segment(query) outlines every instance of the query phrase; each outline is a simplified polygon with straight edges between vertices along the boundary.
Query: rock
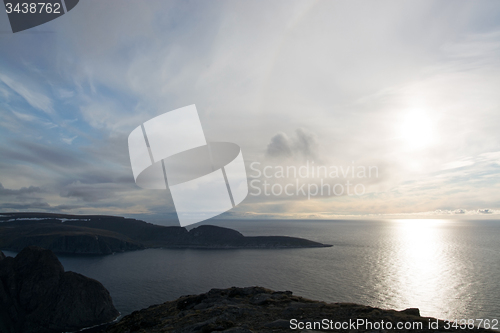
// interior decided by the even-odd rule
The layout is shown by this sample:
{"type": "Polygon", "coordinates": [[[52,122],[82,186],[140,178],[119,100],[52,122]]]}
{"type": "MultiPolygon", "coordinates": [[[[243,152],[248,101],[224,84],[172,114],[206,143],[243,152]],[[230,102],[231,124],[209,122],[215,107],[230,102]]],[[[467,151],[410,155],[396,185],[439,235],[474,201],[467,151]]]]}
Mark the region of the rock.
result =
{"type": "Polygon", "coordinates": [[[278,319],[277,320],[264,324],[263,326],[267,328],[276,328],[289,329],[290,327],[290,320],[278,319]]]}
{"type": "Polygon", "coordinates": [[[113,305],[109,293],[100,282],[77,273],[71,272],[65,272],[61,278],[58,287],[58,300],[53,310],[53,323],[64,323],[64,325],[60,325],[61,330],[67,330],[68,327],[75,329],[92,326],[98,324],[108,322],[116,318],[119,314],[113,305]]]}
{"type": "MultiPolygon", "coordinates": [[[[241,288],[233,287],[226,289],[213,289],[204,294],[184,296],[176,300],[153,306],[133,313],[106,328],[107,333],[135,332],[148,333],[165,332],[174,333],[207,332],[246,333],[296,332],[321,332],[325,331],[346,332],[350,330],[323,330],[320,325],[323,319],[335,322],[347,322],[351,320],[362,319],[372,322],[389,322],[395,327],[398,322],[418,322],[422,324],[422,329],[402,330],[376,330],[372,327],[361,327],[351,332],[405,332],[409,333],[430,332],[466,332],[459,329],[444,330],[444,321],[439,321],[439,326],[437,330],[428,330],[428,321],[437,319],[418,317],[419,309],[412,308],[401,311],[380,309],[367,306],[349,303],[337,303],[329,304],[295,296],[289,291],[283,292],[275,291],[260,287],[251,287],[241,288]],[[303,328],[292,329],[292,320],[303,328]]],[[[476,329],[466,331],[469,332],[493,332],[483,329],[476,329]]]]}
{"type": "Polygon", "coordinates": [[[401,313],[404,313],[408,315],[412,315],[415,316],[420,317],[420,312],[418,308],[407,308],[409,309],[402,310],[401,313]]]}
{"type": "Polygon", "coordinates": [[[222,331],[224,333],[254,333],[254,332],[246,328],[240,327],[235,327],[222,331]]]}
{"type": "Polygon", "coordinates": [[[208,297],[207,296],[203,294],[201,295],[193,296],[189,297],[189,296],[184,298],[183,300],[177,303],[177,307],[179,310],[183,310],[190,309],[197,305],[202,301],[206,299],[208,297]]]}
{"type": "Polygon", "coordinates": [[[195,243],[199,239],[203,242],[219,242],[232,241],[238,239],[244,238],[244,236],[239,232],[235,230],[227,228],[222,227],[218,227],[210,225],[204,225],[197,227],[190,230],[189,233],[195,243]]]}
{"type": "Polygon", "coordinates": [[[272,297],[272,295],[271,294],[263,293],[264,294],[259,294],[253,297],[250,301],[251,304],[259,305],[263,305],[269,303],[269,302],[272,297]]]}
{"type": "Polygon", "coordinates": [[[26,332],[44,332],[48,333],[68,331],[74,331],[114,320],[119,314],[113,305],[109,293],[100,282],[73,272],[65,272],[63,267],[53,252],[37,247],[26,247],[15,258],[9,257],[3,258],[0,263],[0,332],[26,332]]]}

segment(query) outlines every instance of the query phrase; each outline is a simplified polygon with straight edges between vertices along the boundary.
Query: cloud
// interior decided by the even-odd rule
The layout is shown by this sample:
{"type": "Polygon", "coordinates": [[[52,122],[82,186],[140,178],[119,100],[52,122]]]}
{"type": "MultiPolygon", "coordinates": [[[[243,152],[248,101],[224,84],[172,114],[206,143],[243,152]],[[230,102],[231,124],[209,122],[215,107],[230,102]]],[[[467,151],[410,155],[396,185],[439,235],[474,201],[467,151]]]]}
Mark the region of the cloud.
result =
{"type": "Polygon", "coordinates": [[[15,80],[4,74],[0,74],[0,80],[11,89],[22,97],[34,108],[43,111],[48,114],[54,113],[53,104],[51,99],[45,95],[39,92],[34,91],[29,89],[17,78],[15,80]]]}
{"type": "Polygon", "coordinates": [[[61,197],[71,198],[75,198],[80,199],[86,202],[94,202],[113,197],[115,197],[115,191],[120,188],[117,184],[111,183],[84,184],[78,181],[65,186],[64,190],[60,193],[61,197]]]}
{"type": "Polygon", "coordinates": [[[44,210],[49,209],[52,207],[46,202],[38,202],[24,203],[12,202],[10,203],[0,203],[0,210],[4,211],[5,212],[10,212],[18,210],[27,211],[31,211],[31,212],[39,210],[44,210]]]}
{"type": "Polygon", "coordinates": [[[75,96],[75,91],[67,90],[62,88],[57,90],[58,94],[61,99],[69,99],[75,96]]]}
{"type": "Polygon", "coordinates": [[[0,182],[0,197],[9,196],[23,196],[30,195],[36,193],[41,193],[44,191],[39,187],[32,186],[28,187],[23,187],[19,189],[15,190],[5,188],[0,182]]]}
{"type": "Polygon", "coordinates": [[[279,133],[275,135],[275,136],[271,138],[271,142],[267,146],[266,154],[271,157],[292,157],[292,149],[291,145],[292,145],[291,141],[285,133],[279,133]]]}
{"type": "Polygon", "coordinates": [[[5,159],[8,159],[12,162],[25,162],[30,163],[39,167],[47,167],[56,170],[64,170],[67,172],[71,172],[71,168],[81,168],[87,166],[89,163],[80,157],[77,152],[69,150],[65,150],[57,146],[44,145],[29,141],[13,141],[8,148],[4,146],[0,146],[0,152],[5,159]]]}
{"type": "Polygon", "coordinates": [[[483,153],[478,156],[478,160],[481,162],[492,163],[497,165],[500,166],[500,151],[497,151],[493,152],[489,152],[483,153]]]}
{"type": "Polygon", "coordinates": [[[11,189],[5,188],[0,182],[0,210],[8,211],[15,210],[29,210],[36,209],[49,208],[50,206],[42,197],[47,194],[47,191],[39,187],[34,186],[24,187],[17,189],[11,189]]]}
{"type": "Polygon", "coordinates": [[[38,117],[31,115],[15,111],[12,111],[13,114],[18,118],[25,121],[29,121],[31,122],[40,120],[38,117]]]}
{"type": "Polygon", "coordinates": [[[299,127],[295,132],[295,136],[291,138],[284,133],[279,133],[272,137],[270,142],[267,146],[266,152],[266,156],[273,158],[281,158],[298,157],[307,159],[312,158],[313,159],[317,157],[318,147],[317,137],[312,133],[299,127]]]}
{"type": "Polygon", "coordinates": [[[296,134],[295,149],[299,154],[303,156],[312,158],[316,156],[318,144],[316,137],[314,134],[303,129],[300,128],[296,130],[296,134]]]}
{"type": "Polygon", "coordinates": [[[484,209],[475,209],[471,210],[463,209],[457,209],[453,210],[439,210],[428,212],[422,212],[417,214],[422,215],[436,215],[434,216],[443,215],[459,215],[470,216],[485,215],[489,214],[496,215],[500,215],[500,210],[484,209]]]}
{"type": "MultiPolygon", "coordinates": [[[[80,107],[80,112],[85,122],[94,128],[94,129],[103,133],[111,133],[115,135],[119,133],[128,133],[140,124],[149,119],[143,112],[137,112],[136,108],[126,104],[123,101],[126,97],[119,95],[111,97],[95,96],[85,96],[80,107]]],[[[135,99],[129,97],[129,103],[135,104],[135,99]]]]}
{"type": "Polygon", "coordinates": [[[71,145],[73,141],[74,140],[79,136],[75,136],[71,138],[62,138],[62,141],[67,144],[71,145]]]}

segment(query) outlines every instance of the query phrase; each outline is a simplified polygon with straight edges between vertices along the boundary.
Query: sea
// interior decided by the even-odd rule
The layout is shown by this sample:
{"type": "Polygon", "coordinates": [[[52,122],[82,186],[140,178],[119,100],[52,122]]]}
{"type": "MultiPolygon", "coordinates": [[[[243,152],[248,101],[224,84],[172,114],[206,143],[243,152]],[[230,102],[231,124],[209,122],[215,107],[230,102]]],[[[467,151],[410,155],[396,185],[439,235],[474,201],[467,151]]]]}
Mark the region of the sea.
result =
{"type": "MultiPolygon", "coordinates": [[[[67,271],[73,271],[98,280],[109,290],[116,308],[124,315],[143,308],[175,299],[181,296],[203,293],[215,288],[261,286],[275,290],[290,290],[296,295],[327,302],[350,302],[388,309],[419,308],[421,315],[448,320],[475,319],[500,320],[500,220],[468,220],[405,219],[401,220],[238,220],[222,220],[205,223],[236,229],[246,236],[267,235],[282,235],[300,237],[332,245],[327,248],[277,249],[151,249],[101,256],[58,256],[67,271]]],[[[17,253],[4,251],[7,256],[17,253]]]]}

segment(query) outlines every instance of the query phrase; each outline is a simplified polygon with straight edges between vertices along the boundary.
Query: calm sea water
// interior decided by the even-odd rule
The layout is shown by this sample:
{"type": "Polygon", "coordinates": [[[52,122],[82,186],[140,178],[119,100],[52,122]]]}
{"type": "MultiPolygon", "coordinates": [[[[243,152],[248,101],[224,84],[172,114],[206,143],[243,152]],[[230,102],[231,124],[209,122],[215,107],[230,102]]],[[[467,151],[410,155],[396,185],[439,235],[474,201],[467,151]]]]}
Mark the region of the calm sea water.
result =
{"type": "MultiPolygon", "coordinates": [[[[335,245],[331,248],[262,250],[193,250],[151,249],[99,257],[58,256],[65,268],[99,280],[110,291],[117,309],[124,315],[136,310],[177,298],[182,295],[202,293],[214,288],[258,285],[277,290],[291,290],[297,295],[329,302],[352,302],[384,308],[404,309],[410,307],[418,307],[422,315],[448,319],[500,319],[500,221],[411,220],[363,221],[261,221],[218,221],[209,223],[234,228],[246,235],[281,235],[296,236],[335,245]]],[[[16,253],[6,252],[10,256],[16,253]]]]}

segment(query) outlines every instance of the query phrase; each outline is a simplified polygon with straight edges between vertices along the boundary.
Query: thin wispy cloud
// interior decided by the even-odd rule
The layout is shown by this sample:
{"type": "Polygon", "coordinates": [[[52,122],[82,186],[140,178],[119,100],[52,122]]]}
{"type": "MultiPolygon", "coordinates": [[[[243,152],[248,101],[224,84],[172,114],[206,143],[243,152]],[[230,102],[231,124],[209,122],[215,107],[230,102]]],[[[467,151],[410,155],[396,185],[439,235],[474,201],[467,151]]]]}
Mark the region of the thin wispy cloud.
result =
{"type": "Polygon", "coordinates": [[[0,73],[0,81],[8,87],[14,92],[23,98],[34,108],[42,111],[48,114],[54,113],[52,102],[50,98],[39,92],[28,89],[28,88],[16,79],[13,79],[6,75],[0,73]]]}
{"type": "Polygon", "coordinates": [[[71,138],[61,138],[63,139],[61,140],[67,144],[71,145],[72,143],[78,136],[75,136],[71,138]]]}

